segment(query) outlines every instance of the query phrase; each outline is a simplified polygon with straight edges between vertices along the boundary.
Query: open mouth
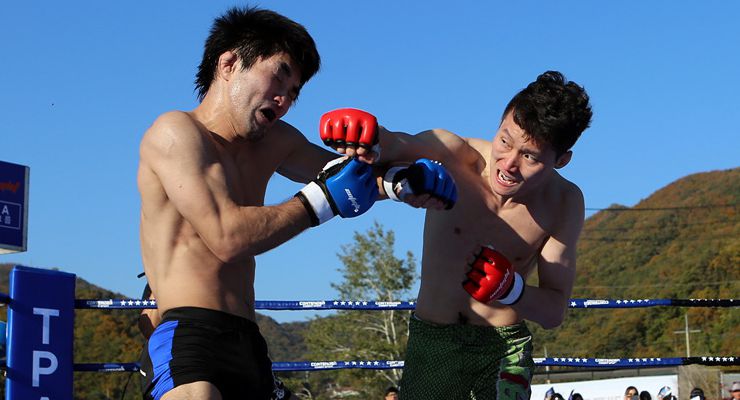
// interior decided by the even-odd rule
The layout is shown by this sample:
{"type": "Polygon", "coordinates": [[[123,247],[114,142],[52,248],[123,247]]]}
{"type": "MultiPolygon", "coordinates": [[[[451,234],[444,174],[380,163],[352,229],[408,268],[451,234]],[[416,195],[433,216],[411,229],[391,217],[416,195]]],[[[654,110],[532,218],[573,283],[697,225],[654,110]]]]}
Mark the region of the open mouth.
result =
{"type": "Polygon", "coordinates": [[[276,114],[272,109],[268,108],[265,108],[260,110],[260,111],[265,118],[270,122],[274,122],[276,118],[276,114]]]}
{"type": "Polygon", "coordinates": [[[519,182],[514,178],[509,176],[502,171],[500,169],[497,176],[500,183],[506,186],[513,186],[517,184],[519,182]]]}

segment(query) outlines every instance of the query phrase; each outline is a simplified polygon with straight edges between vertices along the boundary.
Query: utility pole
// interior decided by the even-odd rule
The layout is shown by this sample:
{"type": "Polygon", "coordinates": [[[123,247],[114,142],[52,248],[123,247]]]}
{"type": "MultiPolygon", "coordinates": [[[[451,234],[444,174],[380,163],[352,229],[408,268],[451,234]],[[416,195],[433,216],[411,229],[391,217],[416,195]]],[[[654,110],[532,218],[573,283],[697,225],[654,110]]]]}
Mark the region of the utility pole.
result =
{"type": "Polygon", "coordinates": [[[692,333],[697,333],[702,331],[700,330],[689,330],[688,320],[687,313],[685,313],[685,326],[684,330],[676,331],[674,331],[674,334],[685,334],[686,348],[686,356],[690,358],[690,343],[689,334],[692,333]]]}

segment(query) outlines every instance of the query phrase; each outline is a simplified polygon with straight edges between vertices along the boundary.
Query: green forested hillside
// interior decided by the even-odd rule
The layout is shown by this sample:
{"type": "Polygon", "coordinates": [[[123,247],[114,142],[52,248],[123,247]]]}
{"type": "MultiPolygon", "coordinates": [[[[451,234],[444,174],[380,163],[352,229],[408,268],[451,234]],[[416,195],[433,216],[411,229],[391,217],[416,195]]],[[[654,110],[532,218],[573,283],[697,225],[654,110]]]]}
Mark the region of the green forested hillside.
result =
{"type": "MultiPolygon", "coordinates": [[[[631,208],[616,205],[597,213],[587,220],[578,247],[578,274],[572,298],[652,298],[738,298],[740,286],[740,167],[732,170],[695,174],[672,183],[631,208]]],[[[698,308],[657,307],[651,308],[594,310],[570,309],[563,327],[552,331],[536,330],[538,356],[542,355],[546,346],[549,355],[613,357],[649,356],[678,357],[686,355],[685,335],[673,333],[684,329],[684,318],[686,313],[690,328],[702,330],[691,335],[691,355],[736,355],[740,345],[740,312],[735,308],[698,308]]]]}
{"type": "MultiPolygon", "coordinates": [[[[738,298],[740,289],[740,167],[732,170],[695,174],[672,183],[631,208],[615,205],[588,218],[578,248],[578,274],[572,298],[738,298]]],[[[531,323],[535,336],[535,356],[543,356],[546,348],[549,356],[608,357],[680,357],[686,355],[685,336],[673,332],[683,330],[686,315],[691,329],[702,330],[691,334],[691,355],[737,355],[740,348],[740,311],[735,308],[700,308],[655,307],[631,309],[571,309],[560,328],[546,331],[531,323]]],[[[135,327],[137,311],[78,310],[75,337],[75,362],[136,361],[143,342],[135,327]]],[[[258,316],[258,323],[269,344],[273,361],[308,360],[308,350],[303,338],[309,323],[278,324],[268,317],[258,316]]],[[[75,373],[75,399],[119,399],[129,375],[125,373],[75,373]]],[[[77,298],[119,298],[124,297],[77,279],[77,298]]],[[[0,265],[0,291],[7,293],[9,265],[0,265]]],[[[134,375],[128,386],[126,399],[135,399],[139,389],[138,375],[134,375]]],[[[0,315],[5,320],[5,309],[1,308],[0,315]]],[[[536,275],[529,283],[536,283],[536,275]]]]}

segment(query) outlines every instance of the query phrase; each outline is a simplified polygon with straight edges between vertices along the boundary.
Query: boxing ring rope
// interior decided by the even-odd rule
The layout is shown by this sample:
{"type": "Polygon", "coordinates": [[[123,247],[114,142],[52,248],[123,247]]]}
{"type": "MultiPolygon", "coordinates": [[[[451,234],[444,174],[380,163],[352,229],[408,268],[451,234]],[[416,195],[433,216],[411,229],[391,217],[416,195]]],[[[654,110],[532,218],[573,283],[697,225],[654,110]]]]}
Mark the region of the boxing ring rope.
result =
{"type": "MultiPolygon", "coordinates": [[[[7,331],[7,362],[0,365],[7,373],[6,399],[13,400],[34,398],[44,400],[57,399],[72,400],[72,372],[139,372],[138,363],[73,363],[72,351],[75,309],[156,309],[156,301],[137,299],[74,299],[75,275],[62,272],[15,266],[10,275],[10,296],[0,292],[0,303],[9,304],[7,331]]],[[[677,357],[673,358],[602,358],[556,357],[534,358],[535,366],[559,366],[589,368],[648,368],[698,364],[710,366],[740,365],[740,357],[732,356],[677,357]]],[[[403,301],[380,301],[313,300],[309,301],[255,301],[255,308],[259,310],[415,310],[415,302],[403,301]]],[[[662,306],[695,307],[737,307],[740,299],[570,299],[569,308],[638,308],[662,306]]],[[[392,360],[354,360],[350,361],[321,361],[273,362],[273,371],[311,371],[345,369],[386,369],[403,368],[404,362],[392,360]]]]}
{"type": "MultiPolygon", "coordinates": [[[[740,365],[740,359],[736,357],[723,357],[703,356],[700,357],[646,358],[606,358],[556,357],[534,358],[535,365],[541,367],[569,367],[592,368],[625,369],[670,367],[686,365],[727,366],[740,365]]],[[[288,372],[295,371],[312,371],[350,369],[402,369],[405,361],[383,360],[354,360],[352,361],[309,361],[287,362],[273,362],[272,366],[274,371],[288,372]]],[[[139,363],[75,363],[72,368],[76,372],[139,372],[139,363]]],[[[0,364],[4,369],[4,364],[0,364]]]]}
{"type": "MultiPolygon", "coordinates": [[[[380,310],[415,310],[415,302],[411,301],[350,301],[344,300],[292,301],[269,300],[265,301],[256,300],[254,309],[261,310],[380,310]]],[[[638,308],[662,306],[701,307],[737,307],[740,303],[740,299],[570,299],[568,308],[638,308]]],[[[81,309],[156,309],[156,300],[126,299],[107,299],[103,300],[89,299],[76,299],[74,308],[81,309]]]]}

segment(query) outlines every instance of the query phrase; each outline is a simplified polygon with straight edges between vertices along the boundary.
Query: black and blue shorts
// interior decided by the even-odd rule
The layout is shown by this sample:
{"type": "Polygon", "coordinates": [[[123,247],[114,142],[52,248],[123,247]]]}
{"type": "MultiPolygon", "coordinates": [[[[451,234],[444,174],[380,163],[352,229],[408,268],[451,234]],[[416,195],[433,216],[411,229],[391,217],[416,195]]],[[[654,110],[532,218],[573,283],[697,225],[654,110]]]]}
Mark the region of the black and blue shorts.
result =
{"type": "Polygon", "coordinates": [[[212,383],[219,391],[224,400],[249,398],[258,399],[286,399],[290,397],[290,393],[272,373],[272,363],[268,356],[267,345],[256,323],[238,316],[220,311],[194,307],[181,307],[166,311],[162,317],[162,321],[150,338],[147,349],[153,371],[151,382],[145,390],[145,398],[160,399],[165,393],[178,386],[198,381],[206,381],[212,383]]]}

